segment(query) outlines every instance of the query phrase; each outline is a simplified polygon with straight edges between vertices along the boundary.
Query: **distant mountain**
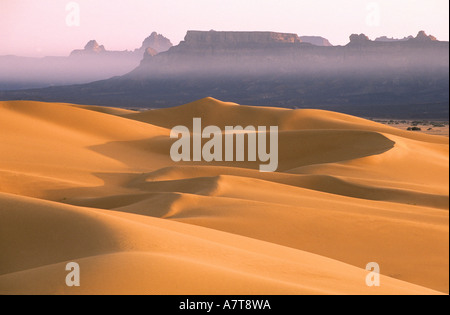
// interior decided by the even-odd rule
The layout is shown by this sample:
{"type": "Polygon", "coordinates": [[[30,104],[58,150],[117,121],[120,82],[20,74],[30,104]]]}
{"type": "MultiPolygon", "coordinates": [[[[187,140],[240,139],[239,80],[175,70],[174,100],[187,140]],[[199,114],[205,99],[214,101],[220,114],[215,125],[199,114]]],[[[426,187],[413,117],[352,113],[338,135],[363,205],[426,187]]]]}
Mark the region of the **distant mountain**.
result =
{"type": "Polygon", "coordinates": [[[407,37],[405,37],[401,39],[389,38],[386,36],[379,37],[374,40],[377,42],[390,42],[407,41],[411,40],[428,41],[437,41],[436,37],[435,37],[431,35],[427,35],[424,31],[420,31],[416,37],[415,37],[411,35],[407,37]]]}
{"type": "Polygon", "coordinates": [[[297,44],[302,42],[297,34],[288,33],[266,32],[220,32],[212,30],[208,32],[200,31],[188,31],[183,42],[179,45],[192,47],[193,46],[205,46],[217,48],[224,48],[226,49],[236,47],[246,47],[250,48],[255,47],[272,46],[270,45],[297,44]]]}
{"type": "Polygon", "coordinates": [[[386,36],[379,37],[374,40],[377,42],[394,42],[403,41],[407,41],[414,38],[414,37],[410,35],[410,36],[402,38],[403,39],[389,38],[386,36]]]}
{"type": "Polygon", "coordinates": [[[88,42],[83,50],[76,50],[72,51],[71,56],[80,56],[89,55],[102,54],[107,52],[104,46],[102,44],[101,46],[94,40],[92,40],[88,42]]]}
{"type": "Polygon", "coordinates": [[[136,52],[142,55],[148,48],[150,48],[154,50],[158,53],[164,52],[170,49],[173,45],[170,40],[162,35],[155,32],[153,32],[150,36],[145,39],[141,47],[141,48],[135,50],[135,53],[136,52]]]}
{"type": "Polygon", "coordinates": [[[429,35],[426,34],[425,31],[420,31],[416,37],[415,37],[411,35],[407,37],[405,37],[401,39],[389,38],[386,36],[379,37],[374,40],[377,42],[392,42],[407,41],[411,40],[420,41],[437,41],[436,37],[429,35]]]}
{"type": "Polygon", "coordinates": [[[437,38],[432,35],[428,35],[424,32],[426,31],[420,31],[416,37],[417,38],[412,38],[413,41],[437,41],[437,38]]]}
{"type": "Polygon", "coordinates": [[[144,40],[141,47],[136,49],[133,51],[107,51],[103,45],[99,45],[95,40],[90,40],[82,50],[75,50],[69,55],[73,57],[78,56],[89,57],[97,55],[98,56],[115,55],[117,56],[128,57],[132,56],[140,60],[141,60],[144,54],[148,49],[152,49],[157,53],[164,52],[168,50],[173,46],[170,40],[162,35],[154,32],[144,40]]]}
{"type": "Polygon", "coordinates": [[[333,46],[328,40],[328,39],[318,36],[301,36],[300,39],[303,42],[312,44],[318,46],[324,46],[329,47],[333,46]]]}
{"type": "Polygon", "coordinates": [[[353,34],[346,46],[323,47],[303,42],[298,35],[269,32],[211,32],[189,31],[181,43],[162,53],[147,52],[139,67],[123,76],[83,85],[0,93],[0,100],[13,99],[28,99],[126,107],[164,107],[182,104],[207,96],[252,105],[265,105],[286,107],[327,109],[365,117],[420,118],[447,118],[449,98],[449,43],[438,41],[421,31],[416,37],[405,41],[383,42],[371,40],[363,34],[353,34]]]}
{"type": "Polygon", "coordinates": [[[128,73],[139,65],[145,54],[149,49],[154,51],[152,55],[168,50],[172,45],[170,40],[155,32],[145,39],[141,47],[132,51],[110,51],[98,43],[94,40],[90,40],[83,49],[79,49],[72,51],[68,57],[59,57],[29,58],[14,56],[0,56],[0,90],[22,89],[85,83],[106,79],[128,73]]]}

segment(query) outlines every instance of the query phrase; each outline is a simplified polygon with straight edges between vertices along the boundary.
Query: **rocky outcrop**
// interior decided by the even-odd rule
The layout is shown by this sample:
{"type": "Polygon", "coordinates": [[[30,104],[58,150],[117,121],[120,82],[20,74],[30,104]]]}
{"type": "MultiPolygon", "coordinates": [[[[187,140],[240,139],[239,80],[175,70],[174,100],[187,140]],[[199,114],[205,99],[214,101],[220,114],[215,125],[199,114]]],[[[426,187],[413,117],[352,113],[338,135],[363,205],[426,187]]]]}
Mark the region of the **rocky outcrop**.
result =
{"type": "Polygon", "coordinates": [[[403,39],[393,38],[389,38],[386,36],[382,36],[375,39],[375,42],[401,42],[408,41],[410,39],[414,38],[414,37],[410,35],[410,36],[402,38],[403,39]]]}
{"type": "Polygon", "coordinates": [[[71,52],[70,56],[62,57],[29,58],[14,56],[0,56],[0,89],[15,89],[38,88],[59,85],[78,84],[102,80],[128,73],[137,67],[144,58],[150,58],[172,47],[170,40],[155,32],[144,40],[143,47],[135,50],[116,51],[108,50],[102,45],[95,40],[91,40],[85,45],[83,49],[78,49],[71,52]]]}
{"type": "Polygon", "coordinates": [[[164,52],[170,49],[173,45],[170,40],[162,35],[155,32],[152,33],[152,34],[143,41],[141,48],[135,50],[135,52],[144,53],[146,52],[147,48],[151,48],[152,49],[158,53],[164,52]]]}
{"type": "Polygon", "coordinates": [[[414,40],[417,41],[437,41],[436,37],[435,37],[432,35],[428,35],[424,32],[426,31],[420,31],[414,40]]]}
{"type": "Polygon", "coordinates": [[[106,52],[106,50],[104,46],[103,45],[99,45],[96,40],[90,40],[85,46],[83,50],[75,50],[70,54],[73,56],[78,55],[87,55],[100,54],[106,52]]]}
{"type": "Polygon", "coordinates": [[[156,56],[158,53],[159,52],[154,49],[150,47],[146,49],[144,53],[144,58],[148,58],[156,56]]]}
{"type": "Polygon", "coordinates": [[[437,41],[436,37],[432,35],[427,35],[425,31],[421,31],[417,33],[419,34],[415,37],[411,35],[407,37],[400,39],[393,38],[389,38],[386,36],[379,37],[375,39],[375,42],[404,42],[408,41],[415,42],[424,42],[437,41]]]}
{"type": "Polygon", "coordinates": [[[211,31],[207,32],[201,31],[188,31],[183,44],[190,46],[204,46],[213,45],[217,47],[224,46],[234,46],[257,45],[290,44],[301,43],[301,40],[298,35],[294,34],[270,32],[225,32],[211,31]]]}
{"type": "Polygon", "coordinates": [[[350,42],[348,45],[363,45],[368,43],[372,41],[364,34],[353,34],[349,36],[350,42]]]}
{"type": "Polygon", "coordinates": [[[168,51],[155,56],[151,53],[146,53],[141,65],[130,74],[139,78],[168,77],[176,78],[185,76],[206,77],[219,74],[227,77],[250,75],[256,76],[285,75],[314,75],[318,73],[338,73],[342,75],[374,73],[386,76],[390,73],[403,72],[416,72],[428,69],[441,69],[443,65],[448,65],[448,61],[442,57],[448,49],[448,43],[434,41],[420,32],[418,39],[399,42],[373,42],[364,34],[351,34],[349,45],[343,46],[324,47],[302,42],[300,37],[294,34],[267,32],[244,32],[188,31],[184,41],[168,51]]]}
{"type": "Polygon", "coordinates": [[[88,42],[83,50],[95,53],[100,53],[106,51],[105,47],[103,45],[99,45],[95,40],[92,40],[88,42]]]}
{"type": "Polygon", "coordinates": [[[329,47],[333,46],[328,40],[328,39],[318,36],[302,36],[301,35],[300,40],[305,43],[309,43],[316,46],[320,46],[329,47]]]}
{"type": "Polygon", "coordinates": [[[112,51],[106,50],[104,46],[99,44],[96,40],[91,40],[85,45],[84,49],[74,50],[69,56],[81,57],[86,56],[86,57],[99,56],[112,56],[120,58],[123,57],[132,58],[141,60],[145,56],[153,56],[160,52],[164,52],[168,50],[173,46],[170,40],[162,35],[154,32],[144,40],[141,47],[132,51],[112,51]],[[150,48],[150,51],[146,51],[150,48]]]}

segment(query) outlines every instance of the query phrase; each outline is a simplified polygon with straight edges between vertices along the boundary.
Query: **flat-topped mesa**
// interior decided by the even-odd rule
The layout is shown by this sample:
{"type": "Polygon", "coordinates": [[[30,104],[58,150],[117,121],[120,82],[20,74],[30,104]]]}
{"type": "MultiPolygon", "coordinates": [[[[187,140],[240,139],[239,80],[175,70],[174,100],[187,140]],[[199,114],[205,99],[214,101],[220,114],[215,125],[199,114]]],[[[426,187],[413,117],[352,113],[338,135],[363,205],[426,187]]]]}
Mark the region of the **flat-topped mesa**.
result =
{"type": "Polygon", "coordinates": [[[221,77],[234,78],[254,76],[302,75],[333,74],[359,75],[364,78],[369,73],[383,74],[411,72],[440,71],[448,66],[448,43],[429,40],[412,40],[401,42],[373,42],[364,34],[351,34],[350,43],[345,46],[328,47],[318,46],[303,42],[298,35],[272,32],[244,32],[188,31],[184,41],[173,47],[168,51],[155,56],[146,53],[140,67],[136,68],[130,75],[145,79],[158,77],[173,78],[180,76],[200,78],[210,78],[221,77]]]}
{"type": "Polygon", "coordinates": [[[302,42],[297,34],[269,32],[252,32],[212,31],[188,31],[185,37],[184,44],[191,46],[198,45],[220,45],[218,46],[228,45],[232,46],[237,45],[259,45],[282,44],[293,44],[302,42]]]}

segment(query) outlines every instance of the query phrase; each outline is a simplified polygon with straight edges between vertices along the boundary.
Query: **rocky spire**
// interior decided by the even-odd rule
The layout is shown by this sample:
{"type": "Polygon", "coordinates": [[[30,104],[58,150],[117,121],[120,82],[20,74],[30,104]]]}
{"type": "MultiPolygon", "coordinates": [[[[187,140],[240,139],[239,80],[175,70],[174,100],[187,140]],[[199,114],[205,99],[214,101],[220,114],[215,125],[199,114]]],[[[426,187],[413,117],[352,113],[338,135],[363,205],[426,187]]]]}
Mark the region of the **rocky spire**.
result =
{"type": "Polygon", "coordinates": [[[105,47],[103,45],[99,45],[96,40],[92,40],[88,42],[84,48],[85,51],[87,52],[100,53],[106,51],[105,47]]]}
{"type": "Polygon", "coordinates": [[[435,37],[431,35],[427,35],[423,30],[419,32],[415,39],[415,40],[424,41],[435,41],[437,40],[436,37],[435,37]]]}
{"type": "Polygon", "coordinates": [[[137,50],[143,53],[146,52],[147,48],[151,48],[157,52],[160,53],[160,52],[164,52],[170,49],[173,45],[169,39],[162,35],[155,32],[152,33],[152,34],[143,41],[142,47],[137,50]]]}
{"type": "Polygon", "coordinates": [[[370,39],[364,34],[354,34],[350,35],[350,43],[353,44],[362,44],[370,42],[370,39]]]}

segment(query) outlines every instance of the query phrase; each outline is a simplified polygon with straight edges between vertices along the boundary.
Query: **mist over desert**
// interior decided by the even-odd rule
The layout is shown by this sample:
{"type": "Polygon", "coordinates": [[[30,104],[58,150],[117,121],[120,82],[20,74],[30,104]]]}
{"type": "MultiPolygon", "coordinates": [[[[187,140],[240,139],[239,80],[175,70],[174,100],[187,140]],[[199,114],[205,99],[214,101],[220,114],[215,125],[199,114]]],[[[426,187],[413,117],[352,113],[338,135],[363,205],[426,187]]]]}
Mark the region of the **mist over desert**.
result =
{"type": "Polygon", "coordinates": [[[300,295],[449,295],[449,81],[449,0],[390,1],[332,0],[301,1],[283,0],[246,1],[182,0],[0,0],[0,296],[27,295],[149,295],[145,310],[158,313],[197,312],[272,311],[278,315],[305,311],[300,295]]]}

